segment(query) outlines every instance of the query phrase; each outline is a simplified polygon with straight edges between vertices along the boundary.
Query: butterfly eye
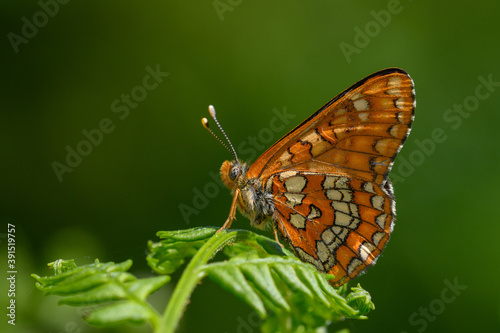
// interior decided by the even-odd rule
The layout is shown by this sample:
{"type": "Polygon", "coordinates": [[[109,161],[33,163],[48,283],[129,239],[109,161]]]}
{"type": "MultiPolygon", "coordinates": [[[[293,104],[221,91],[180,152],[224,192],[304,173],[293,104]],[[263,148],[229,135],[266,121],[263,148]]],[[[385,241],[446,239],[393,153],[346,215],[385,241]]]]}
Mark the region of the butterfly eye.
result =
{"type": "Polygon", "coordinates": [[[236,166],[232,168],[229,174],[230,179],[234,181],[240,173],[240,168],[236,166]]]}

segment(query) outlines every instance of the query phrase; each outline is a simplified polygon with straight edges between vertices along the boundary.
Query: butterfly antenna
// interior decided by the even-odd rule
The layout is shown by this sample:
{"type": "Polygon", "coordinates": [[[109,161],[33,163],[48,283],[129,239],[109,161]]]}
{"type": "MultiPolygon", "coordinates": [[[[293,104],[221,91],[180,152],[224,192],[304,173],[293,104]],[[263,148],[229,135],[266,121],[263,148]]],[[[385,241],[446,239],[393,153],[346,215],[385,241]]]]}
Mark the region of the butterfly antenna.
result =
{"type": "Polygon", "coordinates": [[[225,148],[229,151],[236,161],[239,161],[235,150],[231,142],[222,127],[218,121],[216,117],[216,113],[214,107],[211,105],[209,105],[209,112],[211,116],[214,120],[220,130],[223,134],[229,144],[230,148],[210,129],[209,124],[207,118],[202,118],[202,123],[203,127],[209,131],[225,148]]]}

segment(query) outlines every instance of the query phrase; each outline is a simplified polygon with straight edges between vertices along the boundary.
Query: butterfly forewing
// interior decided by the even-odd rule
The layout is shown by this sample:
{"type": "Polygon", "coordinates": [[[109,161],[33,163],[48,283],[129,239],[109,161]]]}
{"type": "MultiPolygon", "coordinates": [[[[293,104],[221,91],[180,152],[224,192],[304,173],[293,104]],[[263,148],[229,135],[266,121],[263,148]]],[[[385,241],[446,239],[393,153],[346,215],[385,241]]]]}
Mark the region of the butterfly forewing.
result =
{"type": "Polygon", "coordinates": [[[413,82],[406,72],[400,69],[393,68],[376,73],[362,80],[340,94],[325,105],[318,111],[271,147],[252,165],[248,172],[248,177],[266,180],[272,174],[285,170],[315,170],[321,172],[344,173],[380,184],[384,182],[396,155],[409,133],[410,126],[413,119],[414,101],[413,82]]]}
{"type": "Polygon", "coordinates": [[[400,69],[393,68],[378,72],[357,83],[334,98],[266,151],[250,168],[247,174],[248,178],[259,178],[268,193],[272,193],[275,210],[274,218],[281,233],[302,260],[313,264],[318,270],[336,275],[332,285],[340,285],[357,275],[377,259],[389,238],[393,225],[395,211],[391,185],[387,178],[393,162],[409,133],[413,119],[414,105],[413,82],[407,73],[400,69]]]}

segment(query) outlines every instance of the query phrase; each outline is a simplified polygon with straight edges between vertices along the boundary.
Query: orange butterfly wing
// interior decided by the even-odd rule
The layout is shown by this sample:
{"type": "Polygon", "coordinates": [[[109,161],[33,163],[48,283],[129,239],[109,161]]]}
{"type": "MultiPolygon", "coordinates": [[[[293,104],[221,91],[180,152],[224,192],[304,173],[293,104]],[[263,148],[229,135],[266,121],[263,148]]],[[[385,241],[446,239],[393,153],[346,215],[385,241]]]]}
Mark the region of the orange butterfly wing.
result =
{"type": "Polygon", "coordinates": [[[397,68],[389,68],[373,74],[355,84],[334,98],[303,122],[278,141],[254,162],[247,173],[248,178],[268,179],[270,175],[289,169],[296,170],[312,170],[339,173],[345,172],[380,184],[385,180],[394,159],[409,133],[414,113],[414,100],[413,82],[406,72],[397,68]]]}
{"type": "Polygon", "coordinates": [[[267,191],[273,193],[276,212],[274,216],[279,230],[302,260],[312,263],[321,271],[336,275],[331,284],[340,285],[354,277],[374,262],[387,242],[392,231],[395,212],[392,189],[387,177],[393,162],[409,133],[413,119],[415,99],[412,80],[404,70],[391,68],[375,73],[360,81],[337,96],[267,150],[248,170],[248,178],[259,178],[267,191]]]}
{"type": "Polygon", "coordinates": [[[392,192],[390,188],[383,188],[373,183],[337,175],[301,171],[293,174],[279,173],[273,180],[274,203],[276,210],[275,218],[278,222],[278,228],[294,249],[299,258],[314,265],[319,271],[332,273],[336,277],[330,281],[333,285],[340,285],[354,277],[374,262],[383,249],[392,231],[394,214],[392,192]]]}

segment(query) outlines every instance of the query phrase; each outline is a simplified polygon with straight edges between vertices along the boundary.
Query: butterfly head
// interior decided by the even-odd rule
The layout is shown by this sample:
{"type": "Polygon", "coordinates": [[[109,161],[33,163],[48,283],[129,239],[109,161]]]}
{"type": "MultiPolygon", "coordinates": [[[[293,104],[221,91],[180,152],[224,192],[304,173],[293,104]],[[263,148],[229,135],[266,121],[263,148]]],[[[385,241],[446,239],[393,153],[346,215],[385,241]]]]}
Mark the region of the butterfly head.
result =
{"type": "Polygon", "coordinates": [[[242,187],[239,185],[243,183],[246,176],[247,169],[247,165],[238,161],[239,160],[231,161],[226,161],[222,165],[220,170],[222,182],[230,189],[233,190],[237,187],[242,187]]]}

